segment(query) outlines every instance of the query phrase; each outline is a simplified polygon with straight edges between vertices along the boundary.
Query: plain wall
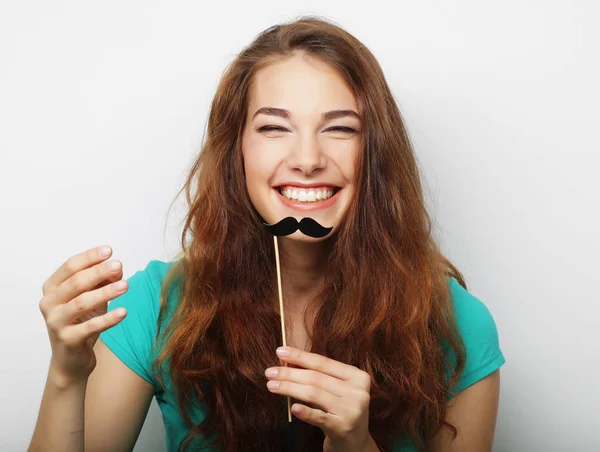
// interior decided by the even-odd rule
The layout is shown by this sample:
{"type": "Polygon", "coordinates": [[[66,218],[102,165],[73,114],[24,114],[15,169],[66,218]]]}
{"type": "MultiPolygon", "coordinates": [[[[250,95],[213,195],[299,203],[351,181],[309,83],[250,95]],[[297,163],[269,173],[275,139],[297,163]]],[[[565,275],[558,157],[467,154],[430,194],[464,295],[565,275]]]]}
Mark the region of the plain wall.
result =
{"type": "MultiPolygon", "coordinates": [[[[0,173],[1,221],[0,301],[4,307],[0,335],[0,451],[25,451],[33,433],[50,358],[50,344],[39,306],[42,282],[70,256],[100,244],[111,244],[127,278],[152,259],[171,259],[179,250],[183,196],[167,219],[168,209],[201,142],[210,101],[225,65],[264,28],[308,12],[335,20],[365,43],[378,58],[406,121],[423,173],[427,199],[442,249],[466,276],[470,291],[487,305],[496,321],[507,362],[501,369],[501,396],[494,451],[597,451],[600,354],[598,329],[599,303],[600,208],[599,63],[598,3],[593,1],[380,1],[232,2],[168,1],[0,1],[0,6],[0,173]]],[[[135,451],[164,451],[164,430],[158,406],[153,402],[135,451]]]]}

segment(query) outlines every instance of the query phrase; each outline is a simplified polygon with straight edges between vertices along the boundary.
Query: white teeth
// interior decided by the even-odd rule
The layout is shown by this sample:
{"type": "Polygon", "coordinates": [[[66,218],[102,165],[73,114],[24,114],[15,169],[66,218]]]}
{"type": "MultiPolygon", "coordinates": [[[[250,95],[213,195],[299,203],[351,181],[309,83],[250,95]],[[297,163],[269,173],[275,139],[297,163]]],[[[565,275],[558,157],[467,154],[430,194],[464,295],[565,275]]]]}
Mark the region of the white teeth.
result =
{"type": "Polygon", "coordinates": [[[324,187],[315,189],[302,189],[290,187],[280,187],[279,190],[281,194],[285,197],[289,199],[294,200],[301,202],[313,202],[327,199],[334,195],[334,191],[332,188],[328,188],[324,187]]]}

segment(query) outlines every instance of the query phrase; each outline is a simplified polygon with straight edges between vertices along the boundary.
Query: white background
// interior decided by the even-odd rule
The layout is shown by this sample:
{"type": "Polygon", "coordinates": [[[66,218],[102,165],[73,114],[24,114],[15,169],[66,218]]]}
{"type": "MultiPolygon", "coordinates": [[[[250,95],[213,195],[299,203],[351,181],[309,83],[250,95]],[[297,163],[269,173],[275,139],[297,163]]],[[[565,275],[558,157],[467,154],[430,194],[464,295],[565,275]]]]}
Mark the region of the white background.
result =
{"type": "MultiPolygon", "coordinates": [[[[497,322],[501,347],[508,361],[501,369],[501,396],[494,451],[592,451],[598,447],[600,345],[598,341],[600,226],[599,54],[598,3],[593,1],[371,1],[244,2],[60,1],[0,1],[0,169],[1,223],[0,301],[4,307],[0,332],[0,451],[24,451],[29,443],[36,420],[50,356],[49,338],[38,306],[43,281],[70,256],[97,245],[110,244],[123,264],[126,279],[152,259],[170,260],[178,250],[184,196],[167,217],[168,209],[200,144],[209,105],[224,66],[264,28],[306,13],[322,15],[337,22],[365,43],[378,58],[407,123],[423,173],[427,198],[442,249],[466,276],[470,291],[486,304],[497,322]]],[[[164,427],[154,401],[135,450],[164,451],[164,427]]]]}

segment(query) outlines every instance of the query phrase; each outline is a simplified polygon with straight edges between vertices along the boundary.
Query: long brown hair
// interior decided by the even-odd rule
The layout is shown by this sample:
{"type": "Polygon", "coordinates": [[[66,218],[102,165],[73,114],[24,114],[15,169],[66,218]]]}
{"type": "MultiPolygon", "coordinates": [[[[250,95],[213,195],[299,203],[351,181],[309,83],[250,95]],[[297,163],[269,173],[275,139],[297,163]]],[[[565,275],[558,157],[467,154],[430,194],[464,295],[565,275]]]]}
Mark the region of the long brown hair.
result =
{"type": "MultiPolygon", "coordinates": [[[[248,90],[257,69],[301,51],[322,59],[338,71],[355,93],[362,110],[361,145],[355,174],[356,194],[335,234],[329,238],[328,272],[319,294],[309,301],[315,315],[310,351],[362,369],[372,376],[369,431],[381,449],[388,450],[402,436],[410,437],[419,447],[444,425],[456,436],[456,428],[444,421],[448,393],[463,371],[465,351],[453,314],[448,278],[452,276],[466,289],[461,273],[442,255],[431,234],[433,226],[425,207],[417,163],[399,110],[376,58],[360,41],[329,20],[306,15],[294,21],[268,28],[236,57],[223,74],[210,109],[207,134],[183,186],[189,208],[181,237],[182,253],[163,281],[156,346],[167,307],[168,294],[177,281],[181,283],[179,299],[171,320],[164,330],[164,345],[153,366],[160,384],[164,384],[158,368],[168,357],[170,374],[178,392],[178,405],[190,429],[179,448],[185,451],[199,434],[215,441],[213,445],[224,451],[281,451],[282,431],[288,423],[286,398],[266,390],[265,368],[281,364],[273,352],[280,344],[280,317],[273,301],[276,288],[273,277],[276,273],[272,236],[265,231],[247,193],[240,145],[248,106],[248,90]],[[185,407],[194,397],[206,407],[206,418],[194,426],[185,407]],[[456,353],[449,382],[445,376],[450,363],[441,344],[446,343],[456,353]]],[[[295,450],[321,450],[324,438],[319,428],[298,421],[295,450]]]]}

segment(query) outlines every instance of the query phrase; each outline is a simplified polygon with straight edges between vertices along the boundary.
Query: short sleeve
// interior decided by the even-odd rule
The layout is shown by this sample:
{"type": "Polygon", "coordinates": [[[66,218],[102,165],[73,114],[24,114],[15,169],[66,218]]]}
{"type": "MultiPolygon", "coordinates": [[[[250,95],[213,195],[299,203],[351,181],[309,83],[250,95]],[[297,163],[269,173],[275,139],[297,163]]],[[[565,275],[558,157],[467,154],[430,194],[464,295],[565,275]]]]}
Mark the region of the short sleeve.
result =
{"type": "Polygon", "coordinates": [[[156,324],[158,317],[160,302],[160,293],[163,262],[154,260],[149,262],[144,270],[140,270],[127,279],[129,288],[125,293],[110,301],[107,308],[108,312],[123,306],[127,310],[127,315],[121,322],[101,333],[99,337],[114,354],[126,365],[137,374],[158,389],[158,385],[152,370],[152,364],[154,357],[152,351],[157,329],[156,324]]]}
{"type": "MultiPolygon", "coordinates": [[[[450,286],[457,324],[466,348],[466,360],[464,370],[457,383],[450,392],[455,393],[461,392],[501,367],[506,361],[500,348],[498,331],[494,318],[485,304],[466,290],[454,278],[450,278],[450,286]]],[[[451,360],[454,366],[455,356],[452,349],[451,360]]]]}

